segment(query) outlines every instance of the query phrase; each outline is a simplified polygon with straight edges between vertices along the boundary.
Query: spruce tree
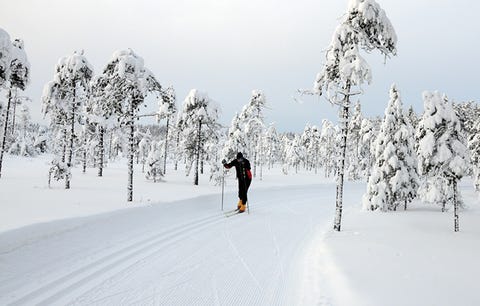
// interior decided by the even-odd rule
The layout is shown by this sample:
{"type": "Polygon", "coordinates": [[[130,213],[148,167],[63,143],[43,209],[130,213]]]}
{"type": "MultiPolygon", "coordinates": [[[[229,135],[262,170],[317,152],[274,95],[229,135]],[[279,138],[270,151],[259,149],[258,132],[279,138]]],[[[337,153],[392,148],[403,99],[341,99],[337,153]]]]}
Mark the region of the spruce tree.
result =
{"type": "Polygon", "coordinates": [[[458,181],[463,177],[467,169],[467,153],[466,142],[463,137],[462,126],[452,106],[448,101],[447,97],[437,92],[429,92],[427,91],[423,93],[424,106],[424,113],[419,123],[417,134],[419,141],[418,153],[419,163],[419,171],[426,179],[423,186],[418,190],[422,200],[429,203],[436,203],[442,205],[442,211],[446,210],[448,204],[452,204],[454,208],[454,232],[459,230],[458,208],[461,203],[457,186],[458,181]]]}
{"type": "Polygon", "coordinates": [[[404,205],[406,210],[406,204],[416,197],[418,186],[417,162],[415,153],[413,147],[413,130],[407,119],[405,118],[399,93],[395,85],[392,85],[390,92],[390,100],[385,111],[385,116],[375,143],[374,165],[367,186],[367,192],[364,196],[364,208],[368,210],[396,210],[400,205],[404,205]]]}

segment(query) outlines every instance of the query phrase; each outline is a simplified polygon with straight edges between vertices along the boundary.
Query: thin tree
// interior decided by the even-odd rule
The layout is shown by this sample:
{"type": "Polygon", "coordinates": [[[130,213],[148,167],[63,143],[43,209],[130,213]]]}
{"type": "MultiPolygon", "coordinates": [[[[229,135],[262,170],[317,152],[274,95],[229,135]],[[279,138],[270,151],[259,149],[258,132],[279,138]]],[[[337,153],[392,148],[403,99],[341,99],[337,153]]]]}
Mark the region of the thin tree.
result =
{"type": "Polygon", "coordinates": [[[394,29],[382,8],[373,0],[367,1],[350,0],[347,12],[341,23],[334,32],[331,43],[326,54],[326,61],[321,72],[317,76],[314,86],[313,93],[319,95],[326,93],[329,101],[340,108],[339,115],[339,123],[341,127],[340,159],[337,179],[336,210],[333,230],[340,231],[343,205],[343,191],[345,167],[345,161],[349,121],[350,101],[350,96],[361,93],[354,88],[371,81],[370,69],[367,63],[360,55],[360,49],[367,51],[379,50],[385,57],[396,54],[396,43],[397,39],[394,29]]]}
{"type": "MultiPolygon", "coordinates": [[[[6,84],[8,84],[7,105],[5,112],[3,133],[0,151],[0,178],[2,173],[3,154],[6,149],[6,144],[8,127],[10,123],[9,120],[10,108],[17,103],[17,98],[16,98],[18,90],[24,90],[29,82],[30,74],[30,64],[28,61],[22,40],[16,39],[11,43],[10,48],[7,47],[10,42],[8,34],[0,28],[0,87],[3,83],[1,79],[5,77],[6,84]],[[10,54],[4,53],[8,48],[10,54]]],[[[12,124],[12,130],[13,132],[14,121],[13,119],[12,124]]],[[[12,117],[14,120],[15,116],[15,112],[12,117]]]]}
{"type": "Polygon", "coordinates": [[[246,155],[253,156],[253,176],[256,177],[256,172],[258,161],[258,156],[257,145],[263,134],[265,128],[263,111],[266,106],[266,98],[263,92],[259,90],[253,90],[251,98],[248,104],[245,105],[239,117],[243,124],[244,133],[246,148],[246,155]]]}
{"type": "Polygon", "coordinates": [[[176,94],[174,89],[171,85],[164,90],[159,101],[159,110],[157,116],[158,120],[166,119],[166,126],[164,147],[163,166],[163,176],[166,172],[166,166],[168,153],[170,122],[175,115],[177,111],[176,106],[176,94]]]}
{"type": "Polygon", "coordinates": [[[184,129],[182,133],[183,139],[183,147],[188,160],[187,169],[187,174],[190,170],[193,162],[195,169],[194,178],[194,185],[199,185],[199,170],[208,140],[213,137],[217,137],[219,109],[217,105],[210,99],[206,93],[202,93],[195,89],[192,89],[184,101],[182,113],[182,120],[184,129]]]}
{"type": "MultiPolygon", "coordinates": [[[[67,144],[65,153],[66,161],[66,168],[71,169],[73,160],[75,133],[75,127],[77,123],[81,121],[84,111],[84,104],[86,100],[88,89],[88,85],[93,73],[93,69],[87,60],[82,51],[69,56],[61,58],[56,66],[54,76],[52,81],[46,85],[42,99],[44,104],[44,113],[53,116],[61,117],[53,121],[62,123],[62,127],[65,131],[64,136],[67,144]]],[[[69,189],[71,176],[67,175],[65,181],[65,189],[69,189]]]]}
{"type": "Polygon", "coordinates": [[[105,88],[105,95],[109,104],[108,108],[117,119],[121,126],[126,126],[128,135],[128,170],[127,201],[133,201],[133,170],[135,147],[135,119],[139,117],[139,108],[144,104],[145,98],[148,94],[153,92],[160,93],[162,89],[152,72],[145,68],[143,59],[130,49],[122,51],[118,51],[113,54],[112,58],[107,64],[102,73],[106,79],[108,84],[105,88]]]}
{"type": "Polygon", "coordinates": [[[459,231],[459,225],[458,208],[461,203],[458,192],[457,183],[464,175],[467,169],[467,155],[466,141],[463,136],[462,125],[446,96],[436,92],[423,92],[424,106],[424,113],[419,123],[417,134],[419,145],[418,149],[419,169],[422,175],[426,177],[425,185],[420,188],[419,193],[423,201],[433,203],[440,203],[442,207],[442,212],[446,211],[447,204],[453,203],[454,209],[454,231],[459,231]]]}

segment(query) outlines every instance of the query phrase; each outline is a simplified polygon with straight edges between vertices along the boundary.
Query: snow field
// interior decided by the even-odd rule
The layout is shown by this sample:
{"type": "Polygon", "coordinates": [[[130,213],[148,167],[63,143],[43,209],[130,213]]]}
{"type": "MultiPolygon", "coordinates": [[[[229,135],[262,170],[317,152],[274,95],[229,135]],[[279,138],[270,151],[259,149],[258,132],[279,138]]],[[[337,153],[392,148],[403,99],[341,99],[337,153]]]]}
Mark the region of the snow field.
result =
{"type": "MultiPolygon", "coordinates": [[[[67,304],[88,305],[288,305],[295,304],[297,284],[294,272],[301,263],[300,257],[318,222],[328,222],[333,214],[332,199],[322,201],[333,185],[284,186],[295,177],[275,176],[269,185],[255,180],[250,195],[251,213],[225,218],[220,209],[220,188],[205,185],[195,188],[189,178],[175,184],[175,175],[166,183],[157,184],[156,194],[143,193],[143,199],[151,199],[148,203],[136,202],[132,206],[139,206],[85,217],[92,202],[101,205],[105,198],[96,198],[105,189],[97,187],[98,181],[93,176],[74,173],[71,192],[78,188],[83,190],[83,197],[75,199],[77,205],[70,204],[72,200],[65,199],[64,218],[55,213],[50,202],[52,198],[60,204],[61,200],[52,195],[65,194],[60,188],[51,190],[43,187],[35,199],[23,204],[27,207],[36,205],[53,212],[51,218],[61,220],[20,227],[28,220],[21,217],[23,210],[17,210],[21,223],[11,221],[12,226],[17,223],[17,229],[3,232],[0,238],[0,304],[27,305],[63,305],[67,304]],[[178,197],[179,201],[155,202],[153,198],[165,193],[165,199],[178,197]],[[180,198],[212,191],[216,194],[184,199],[180,198]],[[74,215],[84,216],[71,219],[63,219],[74,215]],[[193,190],[190,194],[184,188],[193,190]]],[[[225,211],[236,206],[236,182],[228,177],[225,198],[225,211]]],[[[113,199],[119,195],[108,190],[114,186],[114,177],[105,176],[106,188],[113,199]]],[[[152,185],[138,177],[136,195],[152,185]]],[[[123,204],[116,206],[109,203],[98,211],[124,208],[123,204]]],[[[295,180],[295,184],[304,184],[312,178],[306,175],[295,180]]],[[[24,200],[12,197],[2,205],[9,206],[24,200]]],[[[40,174],[27,173],[22,175],[42,178],[40,174]]],[[[40,169],[44,166],[37,166],[30,169],[40,169]]],[[[124,199],[123,191],[119,196],[124,199]]]]}
{"type": "MultiPolygon", "coordinates": [[[[477,263],[480,253],[479,237],[480,233],[480,207],[477,194],[473,190],[471,179],[464,179],[459,187],[468,208],[460,211],[460,232],[453,232],[453,208],[443,214],[439,206],[426,205],[416,201],[410,205],[407,211],[400,210],[386,213],[360,211],[360,204],[351,205],[345,212],[342,232],[338,233],[326,231],[321,245],[314,252],[316,260],[326,261],[329,268],[323,270],[322,276],[328,279],[327,285],[332,286],[332,296],[337,298],[335,305],[436,305],[480,305],[480,297],[477,288],[480,267],[477,263]],[[343,300],[344,294],[356,293],[354,299],[343,300]],[[342,289],[337,292],[336,287],[342,289]]],[[[352,187],[346,186],[347,195],[352,187]]]]}
{"type": "MultiPolygon", "coordinates": [[[[74,170],[71,190],[63,191],[63,182],[56,183],[52,189],[46,187],[46,173],[48,166],[45,158],[29,159],[7,157],[5,176],[0,182],[1,210],[8,213],[0,215],[2,230],[0,234],[0,305],[301,305],[478,305],[480,301],[476,286],[480,269],[477,263],[480,253],[478,242],[480,206],[470,180],[464,179],[459,186],[468,208],[460,212],[460,232],[454,234],[452,212],[441,213],[439,207],[414,202],[405,213],[402,209],[386,213],[361,211],[361,198],[367,189],[364,182],[346,183],[344,197],[345,209],[340,234],[331,230],[334,211],[335,183],[318,175],[302,173],[283,176],[278,168],[266,173],[263,181],[254,180],[249,196],[251,213],[225,218],[220,209],[221,187],[208,185],[205,175],[200,178],[200,186],[193,186],[191,177],[185,177],[182,171],[167,170],[166,182],[154,184],[145,180],[137,168],[134,189],[135,203],[126,203],[126,162],[110,163],[103,178],[97,178],[91,168],[86,175],[74,170]]],[[[228,175],[224,202],[226,211],[236,207],[236,181],[228,175]]]]}

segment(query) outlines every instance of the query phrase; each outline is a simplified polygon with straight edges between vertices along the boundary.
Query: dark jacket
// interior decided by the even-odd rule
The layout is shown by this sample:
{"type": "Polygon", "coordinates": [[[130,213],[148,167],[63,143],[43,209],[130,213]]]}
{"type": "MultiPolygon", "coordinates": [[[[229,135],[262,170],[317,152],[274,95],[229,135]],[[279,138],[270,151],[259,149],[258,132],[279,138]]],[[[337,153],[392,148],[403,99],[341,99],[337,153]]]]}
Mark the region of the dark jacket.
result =
{"type": "Polygon", "coordinates": [[[249,163],[248,159],[241,157],[243,158],[235,159],[233,160],[229,163],[224,164],[224,167],[228,169],[235,167],[236,171],[237,178],[240,180],[251,181],[252,177],[251,170],[250,161],[249,163]]]}

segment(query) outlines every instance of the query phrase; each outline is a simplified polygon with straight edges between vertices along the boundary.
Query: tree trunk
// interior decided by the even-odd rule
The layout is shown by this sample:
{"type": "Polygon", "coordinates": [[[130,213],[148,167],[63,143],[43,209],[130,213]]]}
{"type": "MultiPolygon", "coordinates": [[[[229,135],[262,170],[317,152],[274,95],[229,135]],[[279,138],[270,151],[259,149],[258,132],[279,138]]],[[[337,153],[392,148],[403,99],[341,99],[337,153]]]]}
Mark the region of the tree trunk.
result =
{"type": "Polygon", "coordinates": [[[260,180],[263,180],[263,166],[264,165],[260,164],[260,180]]]}
{"type": "MultiPolygon", "coordinates": [[[[178,131],[177,134],[176,143],[176,147],[178,148],[180,140],[180,131],[178,131]]],[[[176,172],[178,169],[178,158],[175,158],[175,162],[174,169],[176,172]]]]}
{"type": "Polygon", "coordinates": [[[256,177],[256,173],[257,159],[257,153],[255,149],[254,154],[253,170],[253,177],[256,177]]]}
{"type": "MultiPolygon", "coordinates": [[[[83,151],[83,158],[82,173],[86,173],[87,163],[87,154],[86,143],[85,144],[85,149],[83,151]]],[[[86,142],[86,140],[84,141],[86,142]]]]}
{"type": "Polygon", "coordinates": [[[15,94],[13,100],[12,118],[12,120],[11,135],[13,136],[14,134],[16,122],[16,112],[17,96],[17,92],[15,89],[15,94]]]}
{"type": "Polygon", "coordinates": [[[200,155],[201,137],[201,126],[202,124],[200,119],[198,124],[197,139],[197,144],[195,162],[195,172],[194,185],[198,185],[199,183],[199,163],[200,155]]]}
{"type": "Polygon", "coordinates": [[[62,163],[65,163],[66,159],[67,149],[67,129],[64,125],[63,132],[63,136],[62,153],[62,160],[61,158],[62,163]]]}
{"type": "Polygon", "coordinates": [[[457,184],[456,180],[454,180],[452,181],[453,189],[454,215],[454,232],[458,232],[459,230],[459,221],[458,208],[457,189],[457,184]]]}
{"type": "MultiPolygon", "coordinates": [[[[114,153],[112,146],[113,141],[113,137],[114,129],[111,129],[110,131],[109,148],[109,160],[115,159],[113,157],[113,151],[114,153]]],[[[103,163],[102,166],[103,168],[103,163]]]]}
{"type": "Polygon", "coordinates": [[[6,146],[6,139],[8,126],[9,114],[11,105],[12,95],[12,90],[10,89],[8,94],[7,105],[5,112],[4,125],[2,140],[2,145],[0,151],[0,176],[1,178],[1,174],[3,159],[3,157],[6,146]]]}
{"type": "Polygon", "coordinates": [[[88,150],[87,145],[87,134],[89,123],[87,119],[86,125],[84,130],[83,141],[83,158],[82,173],[86,174],[88,150]]]}
{"type": "Polygon", "coordinates": [[[99,155],[98,172],[98,176],[101,177],[103,176],[103,168],[105,151],[104,142],[104,137],[105,131],[104,127],[100,127],[99,136],[99,155]]]}
{"type": "Polygon", "coordinates": [[[130,131],[129,136],[129,140],[128,147],[129,145],[128,156],[128,176],[127,197],[127,201],[129,202],[133,201],[133,177],[134,171],[133,167],[134,161],[134,105],[133,101],[131,101],[129,113],[128,127],[130,131]]]}
{"type": "Polygon", "coordinates": [[[341,119],[340,117],[342,128],[341,132],[342,134],[340,153],[341,153],[338,173],[336,193],[336,210],[334,224],[334,230],[339,231],[341,230],[341,222],[343,206],[343,192],[344,178],[345,166],[346,150],[348,131],[349,109],[349,103],[350,83],[347,81],[345,88],[345,96],[341,108],[341,119]]]}
{"type": "MultiPolygon", "coordinates": [[[[76,87],[74,84],[73,95],[73,100],[71,112],[70,117],[70,122],[71,126],[70,131],[70,137],[67,155],[67,167],[70,169],[72,166],[73,153],[75,130],[75,114],[76,92],[76,87]]],[[[66,175],[65,185],[65,189],[70,189],[70,176],[66,175]]]]}
{"type": "Polygon", "coordinates": [[[164,162],[163,173],[165,176],[166,172],[166,164],[167,160],[168,146],[168,140],[169,128],[169,124],[170,118],[167,118],[166,127],[165,143],[164,154],[164,162]]]}

